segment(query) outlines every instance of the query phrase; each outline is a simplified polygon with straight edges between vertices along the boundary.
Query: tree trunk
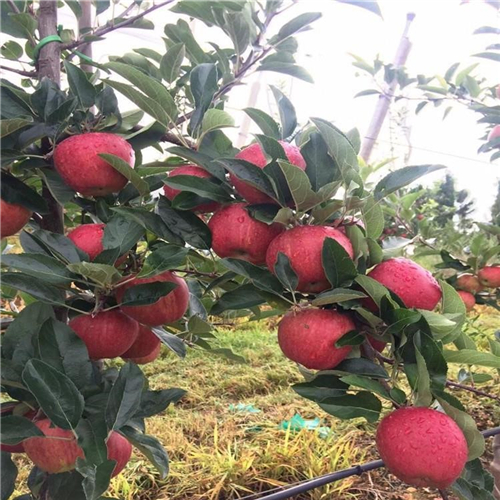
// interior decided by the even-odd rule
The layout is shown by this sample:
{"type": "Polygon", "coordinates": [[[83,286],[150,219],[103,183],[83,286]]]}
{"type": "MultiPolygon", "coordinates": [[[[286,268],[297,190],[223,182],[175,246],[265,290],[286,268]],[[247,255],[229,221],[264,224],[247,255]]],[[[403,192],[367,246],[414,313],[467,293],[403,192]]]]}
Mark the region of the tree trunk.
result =
{"type": "MultiPolygon", "coordinates": [[[[46,44],[42,47],[39,54],[38,63],[39,79],[46,77],[50,79],[59,85],[60,81],[60,44],[56,42],[46,44]]],[[[42,216],[41,227],[52,232],[60,233],[64,233],[63,211],[57,200],[55,200],[47,186],[44,184],[42,190],[42,195],[48,204],[49,213],[42,216]]],[[[48,36],[57,35],[57,2],[53,0],[40,0],[40,4],[38,14],[38,27],[41,41],[48,36]]],[[[47,139],[44,139],[42,145],[44,152],[47,153],[51,150],[47,139]]]]}

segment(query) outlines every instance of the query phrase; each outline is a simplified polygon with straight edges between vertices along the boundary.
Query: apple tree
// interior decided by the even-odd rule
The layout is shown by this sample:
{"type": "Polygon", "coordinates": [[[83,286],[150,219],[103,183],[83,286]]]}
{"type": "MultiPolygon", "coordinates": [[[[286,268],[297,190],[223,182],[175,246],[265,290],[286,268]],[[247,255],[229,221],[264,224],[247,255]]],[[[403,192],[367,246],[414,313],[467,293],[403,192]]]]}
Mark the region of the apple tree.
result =
{"type": "MultiPolygon", "coordinates": [[[[2,239],[21,231],[18,239],[4,240],[2,287],[5,314],[12,318],[2,338],[2,495],[7,499],[14,491],[18,470],[10,454],[24,452],[34,465],[27,482],[30,493],[23,499],[104,498],[110,479],[126,465],[134,446],[153,462],[162,477],[168,474],[168,456],[161,443],[147,432],[147,420],[184,396],[178,388],[151,390],[139,365],[154,362],[163,345],[183,358],[188,347],[242,360],[230,351],[213,348],[214,316],[236,315],[253,319],[280,316],[277,339],[285,356],[298,363],[305,379],[293,389],[331,415],[377,422],[385,410],[396,409],[382,420],[377,437],[378,449],[392,472],[410,484],[445,489],[450,486],[461,499],[492,498],[492,480],[479,463],[486,444],[473,419],[451,389],[448,363],[500,369],[500,342],[491,338],[490,351],[481,351],[463,330],[466,308],[454,288],[407,258],[391,258],[380,244],[384,228],[383,200],[440,166],[408,166],[388,174],[374,186],[366,183],[358,161],[359,135],[355,129],[344,133],[326,119],[313,117],[300,127],[291,101],[278,88],[273,88],[280,120],[256,108],[245,109],[260,130],[252,144],[238,151],[224,130],[236,124],[225,108],[228,93],[252,71],[274,71],[311,81],[311,77],[295,61],[296,37],[321,15],[306,12],[279,24],[280,15],[295,2],[162,1],[131,16],[135,3],[102,27],[83,30],[78,37],[57,29],[57,4],[44,0],[38,4],[22,1],[2,2],[2,30],[12,37],[1,50],[13,60],[32,56],[35,70],[13,68],[23,81],[2,80],[2,239]],[[179,19],[164,26],[166,52],[142,48],[98,64],[76,49],[124,26],[151,27],[147,14],[167,6],[179,19]],[[226,35],[224,46],[197,41],[186,20],[193,17],[226,35]],[[137,108],[124,113],[118,106],[119,95],[137,108]],[[144,149],[157,148],[157,161],[146,162],[144,149]],[[75,55],[84,58],[85,70],[73,63],[75,55]],[[22,252],[13,251],[9,242],[19,244],[22,252]],[[62,70],[67,86],[57,82],[62,70]]],[[[75,16],[81,15],[80,3],[67,1],[75,16]]],[[[378,13],[377,3],[361,4],[378,13]]],[[[98,2],[97,9],[107,9],[110,3],[98,2]]]]}

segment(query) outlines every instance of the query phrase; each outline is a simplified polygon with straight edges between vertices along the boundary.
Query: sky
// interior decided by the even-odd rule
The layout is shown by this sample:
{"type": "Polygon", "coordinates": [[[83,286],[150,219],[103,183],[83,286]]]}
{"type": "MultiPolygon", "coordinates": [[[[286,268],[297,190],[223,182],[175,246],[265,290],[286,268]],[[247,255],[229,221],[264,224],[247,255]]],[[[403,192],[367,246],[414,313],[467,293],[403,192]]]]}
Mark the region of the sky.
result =
{"type": "MultiPolygon", "coordinates": [[[[274,73],[259,73],[246,79],[248,86],[238,88],[231,96],[227,109],[234,113],[238,125],[244,125],[246,115],[239,110],[250,105],[271,113],[276,111],[267,84],[279,85],[295,104],[300,123],[306,123],[309,117],[321,117],[332,121],[344,131],[357,126],[363,138],[369,125],[377,100],[376,96],[354,98],[356,93],[372,86],[367,78],[357,77],[350,52],[371,62],[377,55],[385,62],[392,61],[406,22],[407,12],[415,13],[409,36],[412,46],[406,65],[410,74],[442,74],[456,61],[464,67],[475,62],[481,62],[475,73],[487,78],[492,86],[500,82],[498,63],[471,57],[475,53],[482,51],[488,44],[500,42],[489,35],[472,35],[475,29],[484,25],[500,26],[500,17],[494,9],[478,0],[461,6],[460,0],[379,0],[383,20],[366,10],[329,0],[298,0],[296,5],[271,27],[271,34],[288,20],[303,12],[322,12],[322,18],[313,25],[313,29],[299,35],[298,63],[305,67],[315,80],[312,84],[274,73]],[[258,90],[256,104],[248,103],[251,88],[258,90]]],[[[459,189],[467,188],[476,202],[475,218],[488,221],[490,208],[493,203],[500,172],[500,160],[490,164],[489,155],[476,153],[486,127],[477,124],[477,116],[465,108],[456,107],[446,120],[442,120],[443,108],[425,110],[417,116],[407,113],[405,124],[408,128],[412,147],[408,165],[437,163],[446,165],[455,178],[459,189]]],[[[106,40],[94,44],[94,60],[105,62],[107,55],[117,55],[141,46],[163,51],[162,31],[165,22],[175,22],[175,15],[162,8],[150,17],[157,26],[155,32],[126,28],[109,34],[106,40]]],[[[375,162],[396,154],[395,166],[403,166],[406,147],[390,149],[391,122],[387,119],[371,159],[375,162]]],[[[214,28],[207,28],[198,20],[191,24],[196,36],[204,40],[226,41],[214,28]]],[[[241,135],[241,128],[228,133],[240,145],[253,140],[251,135],[241,135]]],[[[75,22],[69,11],[59,18],[66,28],[75,22]]],[[[435,173],[427,178],[428,183],[445,174],[435,173]]],[[[393,141],[404,144],[404,136],[399,133],[393,141]]],[[[258,131],[250,127],[249,133],[258,131]]]]}

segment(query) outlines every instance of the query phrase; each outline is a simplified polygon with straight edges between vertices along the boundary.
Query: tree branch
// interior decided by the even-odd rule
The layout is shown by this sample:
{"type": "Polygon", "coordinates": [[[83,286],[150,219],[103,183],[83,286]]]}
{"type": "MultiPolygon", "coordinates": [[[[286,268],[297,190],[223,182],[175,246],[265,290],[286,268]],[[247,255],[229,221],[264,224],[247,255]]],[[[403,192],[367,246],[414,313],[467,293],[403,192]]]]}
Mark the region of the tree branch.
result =
{"type": "Polygon", "coordinates": [[[477,389],[473,387],[457,383],[451,381],[447,381],[446,384],[449,387],[465,390],[473,393],[479,396],[486,397],[500,402],[500,397],[485,392],[477,389]]]}
{"type": "MultiPolygon", "coordinates": [[[[107,34],[118,29],[128,26],[132,24],[137,20],[142,18],[148,14],[160,8],[170,4],[176,0],[167,0],[162,2],[147,9],[141,13],[135,16],[125,20],[115,25],[108,25],[103,27],[96,30],[91,34],[94,36],[102,36],[107,34]]],[[[87,43],[86,41],[79,38],[78,40],[61,45],[61,50],[70,50],[78,47],[83,44],[87,43]]]]}
{"type": "Polygon", "coordinates": [[[7,71],[9,71],[20,75],[23,76],[31,78],[35,78],[39,75],[37,71],[26,71],[17,69],[2,65],[0,65],[0,69],[7,71]]]}

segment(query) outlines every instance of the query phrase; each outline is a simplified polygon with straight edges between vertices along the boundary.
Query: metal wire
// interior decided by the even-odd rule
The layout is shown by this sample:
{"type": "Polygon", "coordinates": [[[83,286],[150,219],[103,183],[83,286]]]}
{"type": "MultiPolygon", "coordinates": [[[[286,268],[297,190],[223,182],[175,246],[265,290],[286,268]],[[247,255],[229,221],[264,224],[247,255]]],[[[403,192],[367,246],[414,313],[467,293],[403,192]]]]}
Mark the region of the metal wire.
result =
{"type": "MultiPolygon", "coordinates": [[[[297,495],[339,480],[356,475],[360,475],[373,470],[384,467],[384,462],[381,460],[377,460],[332,473],[327,474],[319,477],[298,482],[286,487],[280,487],[243,497],[239,500],[285,500],[297,495]]],[[[500,427],[495,427],[481,432],[486,439],[500,434],[500,427]]]]}

